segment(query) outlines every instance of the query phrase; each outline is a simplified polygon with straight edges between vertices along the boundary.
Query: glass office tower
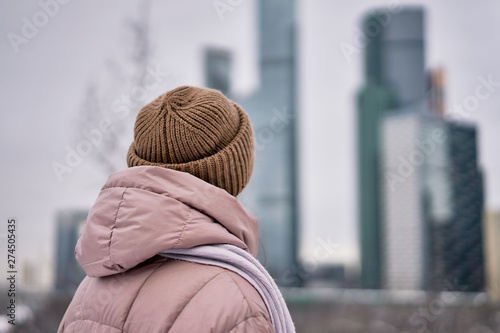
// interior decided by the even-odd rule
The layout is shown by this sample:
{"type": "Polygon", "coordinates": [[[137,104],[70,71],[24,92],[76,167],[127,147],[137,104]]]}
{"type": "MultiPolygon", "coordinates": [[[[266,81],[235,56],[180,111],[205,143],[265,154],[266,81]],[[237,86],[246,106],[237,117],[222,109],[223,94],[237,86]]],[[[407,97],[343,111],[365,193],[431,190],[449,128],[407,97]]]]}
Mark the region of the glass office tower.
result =
{"type": "Polygon", "coordinates": [[[364,84],[358,93],[357,100],[357,155],[358,177],[358,217],[360,234],[361,284],[363,288],[381,288],[383,265],[381,235],[381,210],[382,205],[379,163],[380,138],[379,127],[382,118],[398,109],[403,110],[408,106],[421,103],[425,94],[426,80],[424,69],[424,11],[420,8],[405,8],[388,16],[387,11],[377,10],[371,12],[363,19],[361,28],[367,38],[367,44],[364,50],[364,84]]]}

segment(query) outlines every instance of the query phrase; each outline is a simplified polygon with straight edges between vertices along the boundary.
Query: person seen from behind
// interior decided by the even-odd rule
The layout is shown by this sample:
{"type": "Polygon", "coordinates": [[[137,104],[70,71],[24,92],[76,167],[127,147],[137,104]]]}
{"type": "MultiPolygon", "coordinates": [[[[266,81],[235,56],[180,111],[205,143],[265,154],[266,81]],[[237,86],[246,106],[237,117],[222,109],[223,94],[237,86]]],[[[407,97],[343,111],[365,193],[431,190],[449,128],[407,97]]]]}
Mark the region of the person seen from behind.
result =
{"type": "Polygon", "coordinates": [[[266,271],[255,259],[258,248],[258,222],[235,198],[249,182],[254,165],[254,142],[251,124],[245,111],[216,90],[186,86],[182,86],[165,93],[140,110],[135,123],[134,138],[127,155],[128,168],[111,175],[103,187],[84,224],[75,251],[76,258],[87,274],[75,294],[59,326],[59,333],[82,332],[126,332],[130,333],[177,332],[296,332],[289,312],[275,283],[266,271]]]}

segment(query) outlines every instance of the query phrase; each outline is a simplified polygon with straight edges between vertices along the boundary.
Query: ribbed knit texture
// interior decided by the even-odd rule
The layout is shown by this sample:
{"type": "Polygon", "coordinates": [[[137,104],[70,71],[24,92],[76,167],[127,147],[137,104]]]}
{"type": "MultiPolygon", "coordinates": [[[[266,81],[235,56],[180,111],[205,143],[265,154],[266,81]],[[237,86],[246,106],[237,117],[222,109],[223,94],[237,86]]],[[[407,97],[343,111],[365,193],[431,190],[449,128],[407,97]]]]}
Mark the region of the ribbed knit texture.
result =
{"type": "Polygon", "coordinates": [[[129,167],[144,165],[152,165],[187,172],[225,190],[235,196],[240,193],[247,184],[252,174],[254,159],[254,149],[253,134],[249,118],[242,108],[229,100],[219,91],[210,89],[182,86],[168,92],[160,96],[155,100],[142,108],[137,117],[134,130],[134,140],[127,155],[127,162],[129,167]]]}

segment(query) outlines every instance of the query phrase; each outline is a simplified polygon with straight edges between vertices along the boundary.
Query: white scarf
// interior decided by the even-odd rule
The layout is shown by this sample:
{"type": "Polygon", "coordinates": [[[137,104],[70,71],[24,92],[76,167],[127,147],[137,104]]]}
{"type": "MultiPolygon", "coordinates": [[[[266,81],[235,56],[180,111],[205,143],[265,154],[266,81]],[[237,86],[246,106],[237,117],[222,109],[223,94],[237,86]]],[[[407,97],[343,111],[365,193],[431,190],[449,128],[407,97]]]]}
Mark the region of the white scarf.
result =
{"type": "Polygon", "coordinates": [[[262,265],[251,255],[247,252],[235,246],[227,244],[220,244],[216,245],[206,245],[185,249],[174,249],[163,251],[159,255],[170,258],[210,265],[222,267],[236,273],[247,280],[258,291],[265,303],[270,315],[271,321],[275,329],[276,333],[290,333],[295,332],[294,325],[284,300],[277,286],[272,278],[262,265]]]}

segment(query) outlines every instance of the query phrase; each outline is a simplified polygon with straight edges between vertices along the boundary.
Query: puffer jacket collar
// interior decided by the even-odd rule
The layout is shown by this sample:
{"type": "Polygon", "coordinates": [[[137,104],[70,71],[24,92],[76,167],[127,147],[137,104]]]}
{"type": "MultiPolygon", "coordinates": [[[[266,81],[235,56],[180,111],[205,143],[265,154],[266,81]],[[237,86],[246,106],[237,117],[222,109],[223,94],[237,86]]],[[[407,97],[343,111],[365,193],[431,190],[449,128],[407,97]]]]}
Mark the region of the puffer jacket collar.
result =
{"type": "Polygon", "coordinates": [[[188,248],[199,245],[227,243],[239,247],[256,256],[258,248],[258,231],[257,220],[231,195],[224,190],[214,186],[188,173],[152,166],[139,166],[120,171],[110,176],[100,193],[85,222],[75,250],[75,256],[89,277],[107,276],[125,271],[165,250],[180,248],[188,248]]]}

